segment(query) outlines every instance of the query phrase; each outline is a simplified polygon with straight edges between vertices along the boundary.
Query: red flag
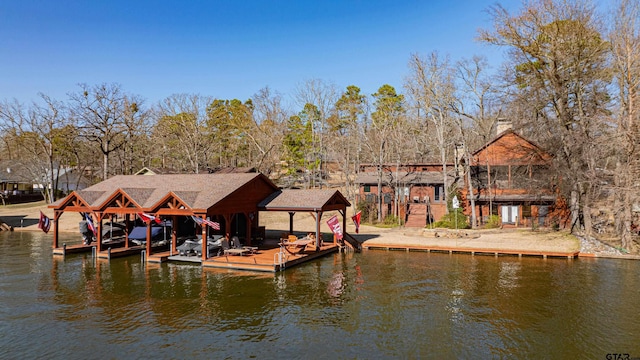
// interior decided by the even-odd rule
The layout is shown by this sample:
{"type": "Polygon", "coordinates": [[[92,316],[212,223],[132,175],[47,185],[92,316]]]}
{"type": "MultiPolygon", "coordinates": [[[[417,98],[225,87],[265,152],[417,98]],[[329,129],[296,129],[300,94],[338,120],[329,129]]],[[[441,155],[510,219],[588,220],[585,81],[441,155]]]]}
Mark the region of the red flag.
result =
{"type": "Polygon", "coordinates": [[[336,237],[337,240],[341,240],[343,237],[343,235],[340,223],[337,216],[335,215],[328,220],[327,219],[327,223],[329,227],[336,237]]]}
{"type": "Polygon", "coordinates": [[[51,223],[50,218],[48,218],[41,210],[40,212],[40,216],[38,224],[38,228],[42,230],[43,232],[48,233],[51,223]]]}
{"type": "Polygon", "coordinates": [[[361,211],[358,211],[353,217],[352,215],[352,219],[355,225],[355,232],[358,233],[359,233],[359,229],[361,218],[361,211]]]}
{"type": "Polygon", "coordinates": [[[147,222],[154,221],[158,224],[161,224],[162,222],[160,218],[149,214],[143,213],[139,213],[137,214],[145,223],[147,222]]]}

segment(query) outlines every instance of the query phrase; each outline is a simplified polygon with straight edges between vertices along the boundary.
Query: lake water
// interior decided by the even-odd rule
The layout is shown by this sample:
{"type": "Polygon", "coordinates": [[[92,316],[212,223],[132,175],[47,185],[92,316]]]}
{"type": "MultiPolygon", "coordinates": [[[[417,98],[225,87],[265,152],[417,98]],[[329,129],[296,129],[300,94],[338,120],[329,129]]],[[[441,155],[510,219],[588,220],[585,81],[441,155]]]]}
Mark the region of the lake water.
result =
{"type": "Polygon", "coordinates": [[[359,254],[337,254],[274,274],[212,270],[193,265],[170,263],[159,265],[143,264],[138,256],[97,262],[88,255],[51,256],[51,236],[40,233],[0,233],[0,358],[119,359],[207,358],[261,359],[424,358],[497,358],[608,359],[607,354],[620,353],[640,358],[640,261],[599,259],[551,259],[370,251],[359,254]]]}

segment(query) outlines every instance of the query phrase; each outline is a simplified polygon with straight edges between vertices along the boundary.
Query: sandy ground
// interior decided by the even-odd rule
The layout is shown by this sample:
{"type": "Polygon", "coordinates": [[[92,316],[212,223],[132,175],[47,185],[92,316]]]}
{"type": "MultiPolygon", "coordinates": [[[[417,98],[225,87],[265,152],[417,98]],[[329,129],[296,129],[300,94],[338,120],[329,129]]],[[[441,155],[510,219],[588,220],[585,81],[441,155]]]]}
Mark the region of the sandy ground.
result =
{"type": "MultiPolygon", "coordinates": [[[[363,243],[372,244],[390,244],[458,248],[495,249],[571,253],[579,251],[597,254],[612,254],[611,250],[598,246],[592,246],[587,242],[565,232],[534,231],[530,229],[488,230],[461,230],[457,232],[452,230],[427,230],[401,227],[390,229],[361,225],[359,234],[355,234],[355,227],[352,221],[347,219],[347,231],[363,243]]],[[[23,204],[0,206],[0,220],[13,227],[15,231],[40,231],[37,227],[40,211],[52,219],[54,213],[42,202],[34,204],[23,204]]],[[[276,237],[289,230],[289,215],[285,212],[260,212],[260,225],[266,226],[269,236],[276,237]]],[[[313,215],[308,213],[297,213],[294,217],[294,233],[301,234],[315,231],[315,220],[313,215]]],[[[78,213],[69,212],[62,215],[58,225],[61,232],[78,232],[78,224],[82,219],[78,213]]],[[[332,237],[326,222],[335,212],[322,215],[321,230],[328,241],[332,237]]]]}

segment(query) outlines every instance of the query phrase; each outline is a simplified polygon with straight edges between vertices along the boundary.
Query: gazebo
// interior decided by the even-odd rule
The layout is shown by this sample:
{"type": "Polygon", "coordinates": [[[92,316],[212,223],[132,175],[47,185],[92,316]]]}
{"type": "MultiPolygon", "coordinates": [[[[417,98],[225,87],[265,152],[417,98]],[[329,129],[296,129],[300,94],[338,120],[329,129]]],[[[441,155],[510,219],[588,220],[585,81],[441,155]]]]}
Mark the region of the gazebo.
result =
{"type": "Polygon", "coordinates": [[[320,246],[320,231],[321,219],[324,213],[330,211],[338,211],[342,216],[342,231],[345,232],[346,228],[346,208],[352,205],[337,189],[310,189],[308,190],[280,190],[272,194],[267,198],[258,204],[258,209],[262,211],[285,211],[289,213],[289,232],[292,233],[294,224],[293,219],[296,212],[308,212],[312,214],[316,222],[315,232],[316,246],[320,246]]]}

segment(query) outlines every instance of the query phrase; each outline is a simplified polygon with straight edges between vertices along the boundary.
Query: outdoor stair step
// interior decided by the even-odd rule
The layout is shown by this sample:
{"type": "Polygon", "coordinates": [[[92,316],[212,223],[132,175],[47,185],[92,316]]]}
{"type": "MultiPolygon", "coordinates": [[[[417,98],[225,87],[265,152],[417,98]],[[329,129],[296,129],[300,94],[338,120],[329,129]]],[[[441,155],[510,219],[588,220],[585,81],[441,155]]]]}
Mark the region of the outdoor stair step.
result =
{"type": "Polygon", "coordinates": [[[426,224],[426,219],[424,215],[416,215],[410,214],[407,219],[406,224],[405,222],[405,227],[424,227],[426,224]]]}

